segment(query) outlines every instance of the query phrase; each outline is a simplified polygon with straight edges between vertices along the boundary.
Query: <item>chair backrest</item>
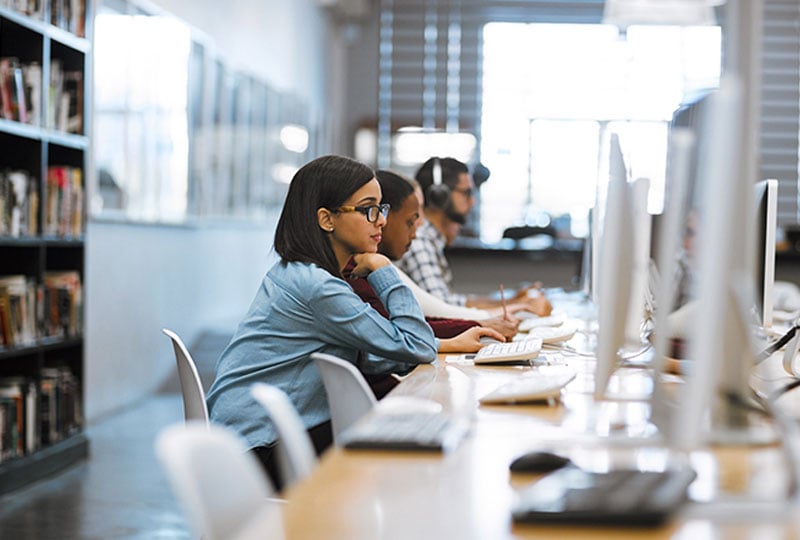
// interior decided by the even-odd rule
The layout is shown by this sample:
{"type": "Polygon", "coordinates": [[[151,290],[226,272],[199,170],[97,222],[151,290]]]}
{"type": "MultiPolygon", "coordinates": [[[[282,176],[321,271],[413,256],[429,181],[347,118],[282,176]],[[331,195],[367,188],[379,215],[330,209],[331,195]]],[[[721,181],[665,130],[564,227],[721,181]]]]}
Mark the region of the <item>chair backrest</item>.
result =
{"type": "Polygon", "coordinates": [[[183,399],[185,420],[199,420],[209,423],[209,417],[204,390],[195,363],[183,342],[175,332],[165,328],[161,330],[170,338],[173,345],[183,399]]]}
{"type": "Polygon", "coordinates": [[[273,538],[283,536],[280,512],[268,498],[273,492],[272,486],[257,459],[250,453],[236,434],[219,425],[207,425],[200,421],[190,421],[185,423],[168,426],[159,432],[155,444],[156,454],[172,489],[194,533],[205,540],[244,538],[243,530],[252,529],[251,523],[253,519],[265,520],[265,514],[269,514],[268,523],[261,525],[261,537],[273,538]]]}
{"type": "Polygon", "coordinates": [[[284,488],[304,478],[313,471],[317,464],[317,457],[309,435],[297,411],[285,393],[275,386],[264,383],[254,383],[251,388],[252,395],[266,410],[277,430],[280,442],[277,447],[279,452],[277,457],[284,484],[284,488]]]}
{"type": "Polygon", "coordinates": [[[320,373],[328,397],[328,401],[331,413],[332,428],[335,442],[341,432],[367,413],[374,407],[377,401],[364,377],[353,364],[335,356],[324,353],[312,353],[311,357],[320,373]]]}

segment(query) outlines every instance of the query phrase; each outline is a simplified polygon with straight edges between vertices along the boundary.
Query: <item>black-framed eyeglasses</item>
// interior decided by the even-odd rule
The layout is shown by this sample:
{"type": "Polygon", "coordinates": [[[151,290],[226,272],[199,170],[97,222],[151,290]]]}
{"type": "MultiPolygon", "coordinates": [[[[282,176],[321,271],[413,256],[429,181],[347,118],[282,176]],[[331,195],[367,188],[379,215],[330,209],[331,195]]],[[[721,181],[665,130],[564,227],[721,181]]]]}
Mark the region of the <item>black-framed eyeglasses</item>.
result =
{"type": "Polygon", "coordinates": [[[351,212],[358,212],[363,214],[367,218],[368,222],[374,223],[377,222],[379,215],[382,215],[385,219],[388,215],[391,207],[387,202],[379,205],[359,206],[341,206],[335,211],[344,213],[351,212]]]}
{"type": "Polygon", "coordinates": [[[474,189],[471,187],[469,188],[452,188],[452,191],[460,193],[466,197],[469,198],[474,197],[475,193],[474,189]]]}

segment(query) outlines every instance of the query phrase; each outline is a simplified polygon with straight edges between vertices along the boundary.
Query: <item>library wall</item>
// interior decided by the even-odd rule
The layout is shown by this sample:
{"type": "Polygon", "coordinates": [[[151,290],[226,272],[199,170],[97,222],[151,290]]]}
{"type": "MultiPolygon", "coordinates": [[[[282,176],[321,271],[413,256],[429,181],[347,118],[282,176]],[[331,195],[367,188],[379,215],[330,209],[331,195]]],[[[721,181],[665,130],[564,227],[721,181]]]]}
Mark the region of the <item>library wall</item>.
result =
{"type": "MultiPolygon", "coordinates": [[[[202,331],[215,327],[230,332],[248,306],[270,259],[275,216],[257,224],[236,223],[190,226],[173,226],[90,220],[87,235],[87,272],[92,285],[87,291],[86,416],[89,423],[145,397],[175,373],[172,349],[160,329],[166,326],[176,330],[189,346],[202,331]]],[[[160,0],[157,5],[207,34],[228,57],[245,69],[260,75],[277,87],[303,95],[313,107],[327,107],[328,57],[337,56],[325,42],[329,24],[327,13],[313,0],[262,0],[245,3],[239,0],[222,5],[208,0],[160,0]]]]}
{"type": "Polygon", "coordinates": [[[231,333],[249,304],[272,257],[273,225],[256,228],[149,226],[91,222],[88,227],[87,280],[93,285],[87,288],[86,381],[86,416],[90,423],[107,413],[134,402],[156,390],[175,373],[175,360],[169,341],[161,332],[162,327],[169,327],[178,333],[189,346],[203,330],[218,329],[231,333]]]}

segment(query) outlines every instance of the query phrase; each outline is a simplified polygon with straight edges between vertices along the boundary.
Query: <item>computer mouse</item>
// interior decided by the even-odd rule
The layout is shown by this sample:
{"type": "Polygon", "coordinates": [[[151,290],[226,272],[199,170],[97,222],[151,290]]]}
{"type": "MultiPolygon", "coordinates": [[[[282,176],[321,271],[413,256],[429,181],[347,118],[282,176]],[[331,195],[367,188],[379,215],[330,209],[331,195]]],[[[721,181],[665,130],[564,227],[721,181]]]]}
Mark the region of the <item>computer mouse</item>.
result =
{"type": "Polygon", "coordinates": [[[509,468],[513,472],[519,472],[542,473],[553,471],[563,467],[571,463],[570,459],[564,456],[545,451],[532,451],[519,456],[512,461],[509,468]]]}

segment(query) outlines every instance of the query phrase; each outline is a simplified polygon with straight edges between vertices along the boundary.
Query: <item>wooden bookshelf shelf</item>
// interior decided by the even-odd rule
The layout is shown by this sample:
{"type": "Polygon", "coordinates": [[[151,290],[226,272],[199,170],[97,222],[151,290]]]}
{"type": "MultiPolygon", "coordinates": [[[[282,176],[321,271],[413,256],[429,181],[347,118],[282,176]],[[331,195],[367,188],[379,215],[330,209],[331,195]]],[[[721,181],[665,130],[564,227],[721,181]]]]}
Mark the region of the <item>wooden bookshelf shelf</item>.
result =
{"type": "Polygon", "coordinates": [[[89,440],[83,432],[84,331],[83,301],[85,245],[84,237],[86,200],[85,185],[90,143],[86,128],[90,101],[91,36],[82,35],[89,27],[91,2],[80,0],[29,1],[31,13],[0,6],[0,146],[5,150],[0,153],[0,495],[56,473],[88,456],[89,440]]]}

